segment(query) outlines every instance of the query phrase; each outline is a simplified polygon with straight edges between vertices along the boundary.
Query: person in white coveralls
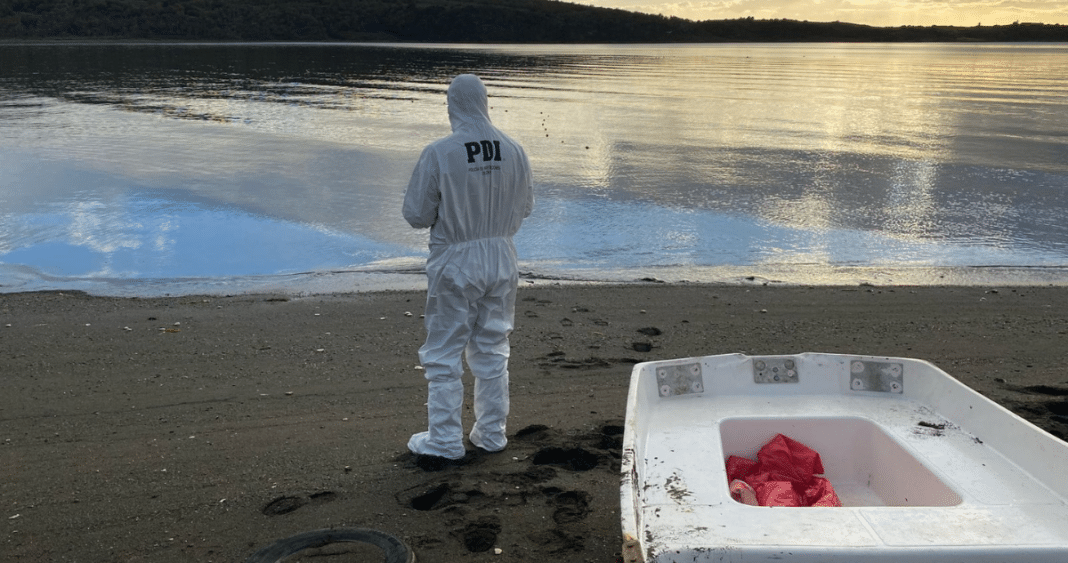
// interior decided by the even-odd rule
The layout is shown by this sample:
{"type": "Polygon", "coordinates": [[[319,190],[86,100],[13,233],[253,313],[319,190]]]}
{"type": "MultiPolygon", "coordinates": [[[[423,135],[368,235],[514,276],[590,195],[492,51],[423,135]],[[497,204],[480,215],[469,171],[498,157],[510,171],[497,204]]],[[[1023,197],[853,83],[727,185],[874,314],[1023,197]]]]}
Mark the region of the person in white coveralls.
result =
{"type": "Polygon", "coordinates": [[[490,123],[487,90],[478,76],[466,74],[455,77],[448,90],[447,98],[452,134],[427,146],[418,160],[405,194],[402,214],[413,228],[430,228],[429,255],[427,263],[428,289],[425,319],[427,339],[418,352],[428,384],[428,430],[413,435],[407,444],[410,452],[456,460],[465,456],[461,410],[463,402],[463,355],[474,376],[474,425],[469,436],[472,445],[493,453],[506,447],[506,421],[509,410],[509,336],[513,328],[518,278],[517,254],[512,238],[533,209],[533,180],[527,155],[521,146],[490,123]]]}

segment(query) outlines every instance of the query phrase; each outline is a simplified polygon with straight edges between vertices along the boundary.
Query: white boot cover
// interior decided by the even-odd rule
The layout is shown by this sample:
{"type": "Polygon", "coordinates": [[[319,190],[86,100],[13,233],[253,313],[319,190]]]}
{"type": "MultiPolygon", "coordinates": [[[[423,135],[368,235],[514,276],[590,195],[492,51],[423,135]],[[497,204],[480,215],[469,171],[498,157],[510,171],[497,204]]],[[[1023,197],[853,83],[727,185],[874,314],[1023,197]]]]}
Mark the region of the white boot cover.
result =
{"type": "Polygon", "coordinates": [[[459,379],[445,381],[428,381],[428,431],[414,434],[408,442],[409,451],[416,454],[437,456],[455,460],[463,458],[466,452],[463,443],[463,429],[461,419],[461,410],[463,402],[463,382],[459,379]]]}
{"type": "Polygon", "coordinates": [[[513,309],[509,305],[514,303],[514,290],[509,292],[510,284],[503,284],[497,289],[505,294],[499,298],[483,300],[475,333],[466,348],[467,361],[475,377],[474,394],[474,412],[476,421],[469,436],[472,443],[483,450],[494,452],[503,450],[507,444],[506,423],[510,404],[508,362],[510,351],[508,336],[511,331],[513,317],[509,312],[513,309]]]}
{"type": "Polygon", "coordinates": [[[491,452],[497,452],[502,450],[507,446],[506,429],[506,423],[509,410],[509,378],[506,371],[502,376],[491,379],[476,378],[474,388],[474,407],[476,422],[470,434],[471,443],[484,450],[491,452]]]}

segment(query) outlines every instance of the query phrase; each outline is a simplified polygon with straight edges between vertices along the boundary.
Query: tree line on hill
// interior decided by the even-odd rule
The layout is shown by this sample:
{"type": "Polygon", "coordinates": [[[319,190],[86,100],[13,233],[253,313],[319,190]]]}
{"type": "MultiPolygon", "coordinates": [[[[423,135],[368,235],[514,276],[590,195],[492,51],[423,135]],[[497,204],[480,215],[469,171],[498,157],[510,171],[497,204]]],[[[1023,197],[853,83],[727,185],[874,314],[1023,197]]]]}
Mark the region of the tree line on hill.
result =
{"type": "Polygon", "coordinates": [[[0,0],[0,39],[95,39],[254,41],[382,41],[468,43],[608,43],[841,41],[845,42],[960,41],[1068,41],[1068,26],[1025,23],[999,26],[953,27],[943,26],[887,28],[837,22],[744,19],[697,21],[587,6],[552,0],[0,0]]]}

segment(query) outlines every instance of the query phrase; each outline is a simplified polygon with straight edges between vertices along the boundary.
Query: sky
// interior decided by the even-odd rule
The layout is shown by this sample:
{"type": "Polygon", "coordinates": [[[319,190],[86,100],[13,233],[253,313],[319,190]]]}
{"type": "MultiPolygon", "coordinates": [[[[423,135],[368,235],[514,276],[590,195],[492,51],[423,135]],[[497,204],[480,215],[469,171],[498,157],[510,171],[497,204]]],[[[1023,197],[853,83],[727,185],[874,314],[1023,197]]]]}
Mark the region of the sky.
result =
{"type": "Polygon", "coordinates": [[[757,19],[789,19],[821,22],[838,21],[884,27],[945,25],[968,27],[979,25],[1001,25],[1030,22],[1053,24],[1068,24],[1068,0],[902,0],[888,1],[866,0],[701,0],[679,1],[635,0],[564,0],[573,3],[685,18],[691,20],[732,19],[752,16],[757,19]]]}

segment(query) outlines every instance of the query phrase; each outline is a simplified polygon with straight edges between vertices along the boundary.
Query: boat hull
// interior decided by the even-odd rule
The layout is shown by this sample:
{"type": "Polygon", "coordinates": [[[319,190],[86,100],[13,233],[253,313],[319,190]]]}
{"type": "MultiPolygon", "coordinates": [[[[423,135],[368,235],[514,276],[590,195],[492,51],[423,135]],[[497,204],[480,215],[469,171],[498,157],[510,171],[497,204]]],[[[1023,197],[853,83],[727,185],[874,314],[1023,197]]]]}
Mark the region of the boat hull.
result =
{"type": "Polygon", "coordinates": [[[928,362],[915,359],[809,353],[790,356],[722,355],[644,363],[634,366],[628,399],[622,468],[621,511],[626,563],[682,561],[901,562],[1068,561],[1068,445],[978,394],[928,362]],[[731,498],[724,461],[732,454],[753,459],[764,444],[780,432],[816,450],[843,506],[790,508],[750,506],[731,498]]]}

